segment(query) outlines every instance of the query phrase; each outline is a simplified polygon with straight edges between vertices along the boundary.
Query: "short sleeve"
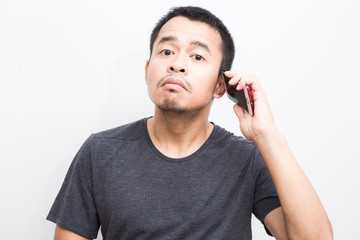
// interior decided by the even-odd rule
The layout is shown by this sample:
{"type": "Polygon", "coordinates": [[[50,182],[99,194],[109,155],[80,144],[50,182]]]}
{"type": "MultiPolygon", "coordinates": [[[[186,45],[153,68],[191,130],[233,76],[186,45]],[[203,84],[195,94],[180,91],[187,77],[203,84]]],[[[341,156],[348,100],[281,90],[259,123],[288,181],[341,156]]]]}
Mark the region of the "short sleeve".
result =
{"type": "Polygon", "coordinates": [[[73,160],[67,173],[62,186],[57,196],[47,217],[47,220],[51,221],[69,230],[86,238],[95,239],[97,235],[100,225],[92,190],[92,171],[91,167],[92,153],[92,148],[93,136],[90,136],[85,142],[80,149],[73,160]]]}
{"type": "MultiPolygon", "coordinates": [[[[275,187],[269,172],[263,159],[259,151],[257,149],[254,154],[253,163],[253,171],[255,184],[255,188],[253,210],[254,215],[264,224],[264,219],[267,214],[271,211],[281,206],[275,187]]],[[[268,234],[271,235],[267,229],[265,228],[268,234]]]]}

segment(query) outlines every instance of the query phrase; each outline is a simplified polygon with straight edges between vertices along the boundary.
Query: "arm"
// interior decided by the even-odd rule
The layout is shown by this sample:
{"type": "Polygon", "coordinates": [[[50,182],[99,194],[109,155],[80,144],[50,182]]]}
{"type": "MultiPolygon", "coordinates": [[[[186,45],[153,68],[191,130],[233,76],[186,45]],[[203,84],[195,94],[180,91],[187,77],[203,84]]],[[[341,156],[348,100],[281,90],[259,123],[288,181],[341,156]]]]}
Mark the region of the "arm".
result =
{"type": "Polygon", "coordinates": [[[280,238],[284,235],[291,239],[332,239],[332,227],[324,209],[314,189],[293,156],[285,138],[278,130],[276,126],[268,103],[259,83],[255,76],[240,72],[230,71],[225,73],[227,76],[232,78],[229,83],[233,85],[237,84],[237,89],[240,90],[247,84],[252,88],[255,107],[255,115],[252,117],[243,111],[239,106],[235,105],[234,110],[240,122],[240,129],[246,138],[255,142],[261,153],[268,168],[281,202],[281,208],[270,212],[265,218],[265,223],[274,236],[280,238]]]}
{"type": "Polygon", "coordinates": [[[290,236],[298,237],[302,239],[332,239],[332,231],[330,223],[323,207],[315,191],[296,161],[289,148],[285,139],[280,133],[276,132],[262,137],[255,140],[264,159],[267,165],[277,190],[282,207],[286,228],[289,238],[294,239],[290,236]]]}
{"type": "Polygon", "coordinates": [[[56,225],[54,240],[89,240],[79,235],[64,228],[58,225],[56,225]]]}

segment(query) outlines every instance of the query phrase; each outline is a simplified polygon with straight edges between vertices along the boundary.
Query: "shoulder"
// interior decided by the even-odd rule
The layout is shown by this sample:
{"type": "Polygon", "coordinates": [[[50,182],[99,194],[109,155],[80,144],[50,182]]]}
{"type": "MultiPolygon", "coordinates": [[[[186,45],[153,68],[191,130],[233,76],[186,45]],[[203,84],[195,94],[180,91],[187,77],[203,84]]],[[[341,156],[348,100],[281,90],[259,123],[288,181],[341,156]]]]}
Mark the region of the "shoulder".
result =
{"type": "Polygon", "coordinates": [[[146,135],[146,118],[142,119],[141,119],[134,122],[128,123],[124,125],[106,130],[92,134],[91,138],[95,141],[99,141],[107,139],[111,139],[126,140],[130,141],[140,139],[144,139],[146,135]]]}
{"type": "Polygon", "coordinates": [[[208,156],[213,156],[223,160],[230,164],[234,166],[239,166],[243,167],[247,166],[251,168],[255,159],[256,162],[259,157],[258,154],[258,149],[255,143],[246,139],[243,136],[237,135],[219,126],[214,124],[214,129],[209,146],[206,149],[208,156]]]}
{"type": "Polygon", "coordinates": [[[233,133],[218,125],[214,124],[214,133],[213,144],[218,145],[216,146],[224,147],[228,146],[232,148],[234,150],[236,150],[236,148],[241,149],[241,151],[247,150],[248,151],[254,151],[258,150],[256,144],[252,141],[248,140],[242,136],[236,135],[233,133]]]}
{"type": "Polygon", "coordinates": [[[146,118],[144,118],[133,122],[129,123],[113,128],[91,134],[86,140],[81,148],[81,149],[86,150],[90,152],[99,152],[99,150],[104,150],[104,146],[107,150],[109,147],[113,148],[117,148],[126,144],[133,144],[136,142],[142,143],[147,140],[146,118]]]}

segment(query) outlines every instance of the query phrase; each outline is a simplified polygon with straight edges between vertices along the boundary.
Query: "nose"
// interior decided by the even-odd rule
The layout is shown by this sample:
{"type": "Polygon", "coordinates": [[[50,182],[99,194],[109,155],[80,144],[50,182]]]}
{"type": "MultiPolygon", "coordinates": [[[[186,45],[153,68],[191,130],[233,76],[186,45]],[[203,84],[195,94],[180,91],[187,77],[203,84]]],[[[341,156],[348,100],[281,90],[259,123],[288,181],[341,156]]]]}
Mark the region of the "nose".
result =
{"type": "Polygon", "coordinates": [[[186,74],[187,72],[187,68],[185,63],[179,55],[173,62],[171,62],[168,68],[168,72],[173,73],[182,73],[186,74]]]}
{"type": "Polygon", "coordinates": [[[177,68],[172,66],[171,65],[169,70],[172,72],[180,72],[185,73],[185,69],[183,68],[177,68]]]}

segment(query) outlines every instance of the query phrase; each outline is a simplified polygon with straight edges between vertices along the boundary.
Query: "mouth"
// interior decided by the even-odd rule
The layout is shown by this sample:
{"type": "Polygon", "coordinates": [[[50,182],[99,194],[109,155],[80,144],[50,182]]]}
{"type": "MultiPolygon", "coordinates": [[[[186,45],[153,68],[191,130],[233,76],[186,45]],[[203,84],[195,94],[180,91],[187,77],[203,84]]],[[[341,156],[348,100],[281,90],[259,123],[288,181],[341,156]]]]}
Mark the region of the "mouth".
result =
{"type": "Polygon", "coordinates": [[[161,83],[161,87],[163,87],[174,90],[186,90],[187,92],[187,88],[184,83],[184,82],[179,79],[172,77],[168,77],[161,83]]]}

